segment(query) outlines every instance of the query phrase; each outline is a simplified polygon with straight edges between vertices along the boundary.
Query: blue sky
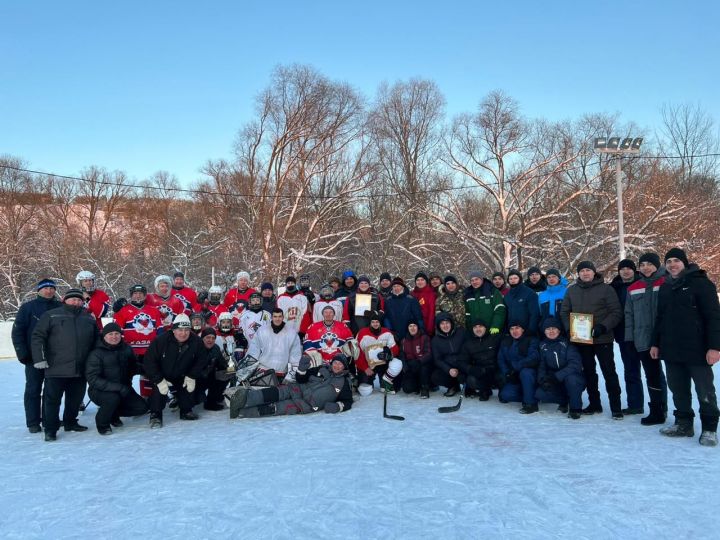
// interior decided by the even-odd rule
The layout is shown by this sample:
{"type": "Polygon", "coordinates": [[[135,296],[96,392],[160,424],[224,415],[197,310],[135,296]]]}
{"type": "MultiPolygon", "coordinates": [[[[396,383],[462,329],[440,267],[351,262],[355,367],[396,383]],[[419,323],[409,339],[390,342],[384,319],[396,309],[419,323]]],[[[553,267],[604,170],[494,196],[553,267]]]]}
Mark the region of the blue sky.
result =
{"type": "Polygon", "coordinates": [[[255,96],[268,85],[273,68],[279,64],[308,63],[330,78],[347,81],[371,99],[380,83],[418,76],[435,80],[446,98],[448,116],[474,109],[488,91],[500,88],[518,100],[525,115],[560,120],[592,112],[620,113],[623,121],[633,121],[651,133],[659,123],[659,108],[663,103],[698,102],[720,123],[720,73],[718,69],[720,2],[626,1],[609,3],[575,1],[441,2],[296,2],[77,1],[73,2],[6,0],[0,5],[0,153],[24,158],[32,168],[73,175],[89,164],[122,170],[139,180],[159,170],[169,170],[186,186],[200,177],[198,170],[208,159],[231,158],[233,141],[239,128],[252,117],[255,96]]]}

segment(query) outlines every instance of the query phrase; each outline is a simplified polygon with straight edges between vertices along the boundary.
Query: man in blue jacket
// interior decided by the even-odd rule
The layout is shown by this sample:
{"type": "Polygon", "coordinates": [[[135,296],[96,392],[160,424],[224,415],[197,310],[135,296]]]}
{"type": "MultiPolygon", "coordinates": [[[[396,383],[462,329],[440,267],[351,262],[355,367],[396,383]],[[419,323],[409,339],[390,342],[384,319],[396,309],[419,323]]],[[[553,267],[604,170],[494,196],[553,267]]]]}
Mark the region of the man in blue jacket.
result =
{"type": "Polygon", "coordinates": [[[511,270],[508,275],[508,281],[510,288],[509,292],[505,295],[504,300],[507,311],[507,319],[521,323],[526,330],[526,334],[530,336],[536,335],[539,325],[539,308],[538,295],[531,289],[522,282],[522,276],[518,270],[511,270]]]}
{"type": "Polygon", "coordinates": [[[32,356],[31,338],[33,330],[40,318],[45,312],[63,306],[56,296],[56,283],[50,279],[41,279],[36,288],[37,297],[21,306],[16,316],[12,329],[11,335],[17,358],[25,367],[25,379],[24,404],[26,420],[26,424],[30,433],[38,433],[42,432],[41,423],[42,399],[41,399],[45,370],[35,368],[32,356]]]}
{"type": "Polygon", "coordinates": [[[404,282],[399,276],[392,280],[392,293],[385,303],[385,326],[396,334],[396,342],[399,342],[407,336],[407,331],[408,325],[411,321],[416,322],[419,326],[420,330],[425,331],[421,310],[418,300],[409,294],[404,282]]]}

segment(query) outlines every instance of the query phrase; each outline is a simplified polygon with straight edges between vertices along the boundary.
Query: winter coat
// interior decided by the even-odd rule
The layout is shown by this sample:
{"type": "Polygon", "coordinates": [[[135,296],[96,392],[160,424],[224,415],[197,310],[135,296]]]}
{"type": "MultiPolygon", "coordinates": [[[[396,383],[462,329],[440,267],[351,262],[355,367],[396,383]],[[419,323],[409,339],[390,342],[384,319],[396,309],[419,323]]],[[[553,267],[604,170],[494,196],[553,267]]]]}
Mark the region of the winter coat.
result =
{"type": "Polygon", "coordinates": [[[90,352],[96,343],[99,334],[94,317],[81,307],[75,307],[66,304],[48,311],[42,315],[33,332],[31,340],[32,346],[32,356],[34,364],[45,360],[49,365],[45,370],[45,377],[85,377],[85,363],[90,352]]]}
{"type": "Polygon", "coordinates": [[[706,365],[706,354],[709,349],[720,350],[720,307],[715,284],[708,279],[705,271],[700,269],[696,264],[690,264],[676,279],[666,276],[664,284],[660,287],[658,301],[658,311],[653,334],[653,345],[659,347],[661,359],[671,362],[681,362],[697,365],[706,365]]]}
{"type": "Polygon", "coordinates": [[[492,335],[487,332],[481,337],[476,336],[473,332],[468,332],[467,337],[462,347],[459,362],[459,369],[466,375],[471,367],[480,367],[490,371],[494,371],[497,365],[497,358],[501,336],[498,334],[492,335]]]}
{"type": "Polygon", "coordinates": [[[357,294],[364,294],[371,295],[369,311],[378,311],[382,312],[384,307],[384,301],[377,291],[371,288],[364,293],[358,290],[350,294],[344,302],[342,318],[343,322],[348,326],[355,336],[360,329],[368,327],[369,324],[364,315],[364,312],[358,315],[355,314],[357,294]]]}
{"type": "Polygon", "coordinates": [[[537,368],[539,363],[539,355],[538,342],[537,338],[524,335],[518,339],[514,339],[508,336],[504,338],[499,351],[498,358],[498,365],[503,376],[512,370],[518,372],[524,368],[537,368]]]}
{"type": "Polygon", "coordinates": [[[633,342],[636,350],[640,352],[649,350],[652,342],[652,335],[658,308],[658,299],[660,288],[664,282],[666,272],[665,268],[660,268],[648,278],[642,276],[628,287],[624,311],[625,325],[624,337],[626,341],[633,342]]]}
{"type": "Polygon", "coordinates": [[[90,391],[119,392],[125,387],[128,379],[128,364],[134,360],[134,355],[130,346],[123,341],[116,346],[112,346],[100,339],[89,355],[87,360],[85,373],[90,391]]]}
{"type": "Polygon", "coordinates": [[[592,339],[594,344],[605,344],[613,342],[612,330],[622,321],[622,310],[617,296],[612,288],[604,282],[600,274],[596,274],[594,279],[589,282],[578,281],[568,288],[561,309],[561,317],[563,325],[569,332],[570,313],[593,314],[593,325],[602,324],[606,329],[605,333],[592,339]]]}
{"type": "Polygon", "coordinates": [[[446,290],[445,285],[441,285],[439,288],[439,293],[436,301],[435,308],[436,315],[442,311],[451,315],[456,323],[460,326],[465,326],[465,301],[463,291],[459,287],[452,293],[446,290]]]}
{"type": "Polygon", "coordinates": [[[463,344],[465,340],[465,329],[455,324],[451,317],[448,314],[442,313],[437,316],[436,333],[431,342],[433,360],[436,367],[446,373],[453,368],[459,369],[460,365],[460,355],[463,344]],[[451,321],[452,329],[447,333],[440,331],[440,323],[445,320],[451,321]]]}
{"type": "Polygon", "coordinates": [[[431,286],[427,285],[421,289],[416,287],[411,291],[411,295],[418,301],[423,319],[425,331],[431,336],[434,334],[434,328],[437,293],[431,286]]]}
{"type": "Polygon", "coordinates": [[[554,317],[560,321],[560,315],[562,303],[567,290],[568,280],[563,276],[559,284],[551,286],[547,285],[546,289],[538,294],[538,298],[540,317],[539,327],[542,328],[543,321],[549,317],[554,317]]]}
{"type": "Polygon", "coordinates": [[[16,354],[19,361],[24,364],[33,364],[32,357],[32,345],[31,340],[33,331],[37,323],[45,312],[61,307],[63,304],[55,297],[49,299],[39,296],[36,298],[23,304],[19,309],[12,327],[11,337],[16,354]]]}
{"type": "Polygon", "coordinates": [[[506,318],[506,307],[504,303],[502,294],[487,280],[483,280],[483,284],[476,289],[471,286],[467,287],[464,292],[466,312],[465,323],[466,328],[471,330],[474,321],[481,320],[487,324],[492,328],[503,329],[506,318]]]}
{"type": "Polygon", "coordinates": [[[619,343],[626,341],[625,334],[624,311],[628,294],[628,288],[638,279],[639,275],[636,271],[633,280],[625,283],[619,275],[615,276],[611,282],[610,285],[615,291],[619,301],[623,315],[623,318],[620,323],[614,328],[613,333],[616,341],[619,343]]]}
{"type": "Polygon", "coordinates": [[[508,324],[515,323],[521,323],[527,334],[536,335],[539,327],[539,310],[538,295],[529,288],[521,283],[515,286],[505,295],[504,300],[506,307],[508,324]]]}
{"type": "Polygon", "coordinates": [[[431,338],[423,332],[419,330],[415,337],[408,335],[402,340],[401,347],[401,358],[403,361],[403,367],[406,371],[409,362],[419,362],[424,365],[432,362],[432,355],[431,338]]]}
{"type": "Polygon", "coordinates": [[[407,334],[407,328],[410,322],[415,322],[425,332],[425,328],[422,315],[418,301],[408,293],[404,292],[399,295],[392,294],[385,304],[385,315],[384,326],[391,330],[396,334],[398,341],[403,339],[407,334]]]}
{"type": "Polygon", "coordinates": [[[170,331],[156,338],[150,345],[144,357],[144,365],[147,377],[155,385],[164,379],[171,380],[180,380],[187,376],[194,379],[200,378],[206,366],[207,358],[201,338],[191,332],[187,341],[181,344],[176,340],[174,333],[170,331]]]}
{"type": "Polygon", "coordinates": [[[351,382],[347,371],[336,375],[328,365],[310,368],[307,372],[297,372],[296,377],[296,382],[301,387],[302,399],[308,403],[313,410],[323,410],[326,403],[337,402],[341,405],[341,412],[350,410],[353,402],[351,382]]]}
{"type": "Polygon", "coordinates": [[[560,382],[564,381],[567,376],[573,374],[583,378],[583,370],[581,357],[577,348],[573,345],[564,337],[560,337],[552,341],[546,338],[539,344],[539,356],[538,379],[540,381],[548,375],[552,375],[560,382]]]}
{"type": "Polygon", "coordinates": [[[279,373],[288,373],[288,364],[297,367],[302,353],[302,346],[298,335],[294,328],[286,324],[279,332],[275,332],[270,322],[259,329],[250,343],[246,354],[257,359],[262,367],[274,370],[279,373]]]}
{"type": "Polygon", "coordinates": [[[523,283],[524,285],[531,289],[534,293],[538,294],[546,290],[547,286],[547,282],[546,278],[543,274],[537,284],[533,284],[528,277],[523,283]]]}

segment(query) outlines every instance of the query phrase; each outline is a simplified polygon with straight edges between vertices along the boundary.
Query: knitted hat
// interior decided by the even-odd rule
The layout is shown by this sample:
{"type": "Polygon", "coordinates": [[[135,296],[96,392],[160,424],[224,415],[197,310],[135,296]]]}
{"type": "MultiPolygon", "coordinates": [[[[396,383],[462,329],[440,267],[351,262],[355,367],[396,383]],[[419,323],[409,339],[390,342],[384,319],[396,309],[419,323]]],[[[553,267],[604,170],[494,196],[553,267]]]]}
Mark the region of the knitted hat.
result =
{"type": "Polygon", "coordinates": [[[216,330],[212,327],[206,327],[202,330],[201,335],[202,339],[203,338],[209,335],[217,336],[216,330]]]}
{"type": "Polygon", "coordinates": [[[379,281],[383,281],[384,279],[391,280],[393,280],[392,279],[391,275],[387,272],[382,272],[379,277],[379,281]]]}
{"type": "Polygon", "coordinates": [[[237,273],[236,277],[236,281],[240,280],[242,278],[247,279],[249,282],[250,278],[250,274],[248,272],[244,271],[241,271],[237,273]]]}
{"type": "Polygon", "coordinates": [[[577,266],[577,270],[578,274],[581,270],[585,269],[589,269],[596,273],[596,269],[594,265],[591,261],[581,261],[577,266]]]}
{"type": "Polygon", "coordinates": [[[330,366],[334,361],[339,361],[343,364],[346,371],[349,367],[349,360],[347,356],[341,353],[337,353],[332,359],[330,363],[330,366]]]}
{"type": "Polygon", "coordinates": [[[54,280],[47,278],[43,278],[45,279],[40,280],[37,285],[36,287],[36,291],[40,291],[42,289],[46,287],[57,288],[56,284],[54,280]]]}
{"type": "Polygon", "coordinates": [[[414,279],[416,280],[419,278],[423,278],[426,282],[429,281],[427,274],[421,271],[416,274],[414,279]]]}
{"type": "Polygon", "coordinates": [[[686,268],[689,264],[688,259],[685,251],[678,247],[674,247],[667,252],[664,259],[666,263],[668,259],[672,258],[676,258],[682,261],[686,268]]]}
{"type": "Polygon", "coordinates": [[[181,313],[176,315],[172,323],[172,329],[184,328],[191,329],[191,323],[189,318],[185,313],[181,313]]]}
{"type": "Polygon", "coordinates": [[[79,289],[75,288],[71,288],[64,294],[63,298],[63,302],[64,302],[71,298],[77,298],[84,301],[84,297],[83,292],[79,289]]]}
{"type": "Polygon", "coordinates": [[[621,269],[625,268],[629,268],[636,272],[637,269],[635,263],[630,259],[625,259],[621,260],[618,264],[618,273],[621,269]]]}
{"type": "Polygon", "coordinates": [[[370,321],[376,320],[382,322],[382,315],[379,311],[375,310],[367,310],[364,312],[364,316],[369,325],[370,321]]]}
{"type": "Polygon", "coordinates": [[[514,327],[514,326],[523,328],[524,330],[526,327],[526,326],[522,321],[518,320],[511,320],[508,324],[508,328],[510,328],[514,327]]]}
{"type": "Polygon", "coordinates": [[[555,268],[550,268],[546,273],[546,277],[551,276],[549,275],[554,275],[559,279],[561,279],[561,274],[559,270],[555,268]]]}
{"type": "Polygon", "coordinates": [[[505,275],[503,272],[497,271],[492,274],[492,278],[499,277],[503,278],[504,281],[505,279],[505,275]]]}
{"type": "Polygon", "coordinates": [[[436,272],[432,272],[429,274],[429,278],[431,279],[438,278],[436,279],[441,279],[443,278],[439,275],[440,274],[436,272]]]}
{"type": "Polygon", "coordinates": [[[639,264],[642,264],[644,262],[652,264],[655,268],[659,269],[661,264],[659,255],[655,253],[651,252],[647,252],[640,256],[639,260],[639,264]]]}
{"type": "Polygon", "coordinates": [[[353,277],[351,278],[356,278],[355,272],[353,270],[349,269],[348,269],[343,272],[342,277],[343,281],[348,278],[353,277]]]}
{"type": "Polygon", "coordinates": [[[517,276],[520,280],[521,283],[523,278],[520,271],[516,269],[511,269],[508,273],[508,281],[511,275],[512,277],[513,275],[517,276]]]}
{"type": "Polygon", "coordinates": [[[457,284],[457,280],[455,276],[453,275],[446,275],[443,281],[446,285],[449,282],[453,282],[456,284],[457,284]]]}
{"type": "Polygon", "coordinates": [[[396,277],[392,280],[392,285],[400,285],[404,287],[405,286],[405,282],[404,281],[400,276],[396,277]]]}
{"type": "Polygon", "coordinates": [[[544,319],[542,325],[542,332],[549,328],[556,328],[562,331],[562,326],[560,322],[557,318],[551,316],[544,319]]]}
{"type": "Polygon", "coordinates": [[[486,327],[484,328],[488,328],[488,323],[484,320],[480,318],[473,318],[472,321],[472,327],[480,325],[486,327]]]}
{"type": "Polygon", "coordinates": [[[361,282],[365,282],[369,284],[371,283],[371,282],[368,276],[364,275],[362,275],[358,277],[358,284],[361,282]]]}
{"type": "Polygon", "coordinates": [[[540,268],[536,266],[533,266],[528,269],[527,274],[528,277],[533,274],[537,273],[542,275],[540,268]]]}
{"type": "Polygon", "coordinates": [[[297,281],[295,277],[291,275],[286,277],[285,282],[286,284],[290,282],[295,283],[297,283],[297,281]]]}
{"type": "Polygon", "coordinates": [[[173,275],[173,279],[179,277],[184,279],[184,273],[179,271],[176,271],[173,275]]]}
{"type": "Polygon", "coordinates": [[[474,278],[483,278],[483,273],[478,270],[474,270],[470,272],[469,276],[471,279],[474,278]]]}
{"type": "Polygon", "coordinates": [[[263,282],[260,287],[260,289],[261,291],[266,290],[274,290],[272,283],[268,282],[263,282]]]}
{"type": "Polygon", "coordinates": [[[116,323],[114,322],[110,322],[104,326],[101,332],[101,336],[104,338],[106,335],[112,332],[118,332],[122,334],[122,330],[121,327],[116,323]]]}

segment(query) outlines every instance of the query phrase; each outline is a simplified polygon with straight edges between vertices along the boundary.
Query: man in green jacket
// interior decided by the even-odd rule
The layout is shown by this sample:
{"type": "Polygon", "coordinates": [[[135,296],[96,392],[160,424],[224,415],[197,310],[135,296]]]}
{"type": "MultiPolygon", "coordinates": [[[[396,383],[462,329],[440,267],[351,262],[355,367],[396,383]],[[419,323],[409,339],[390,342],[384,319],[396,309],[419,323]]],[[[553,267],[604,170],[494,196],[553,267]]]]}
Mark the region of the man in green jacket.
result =
{"type": "Polygon", "coordinates": [[[506,308],[502,295],[498,289],[494,287],[490,281],[483,279],[482,273],[478,271],[474,271],[470,273],[470,285],[465,290],[465,324],[468,330],[472,330],[472,321],[479,320],[488,321],[490,335],[499,334],[505,323],[506,313],[506,308]]]}

